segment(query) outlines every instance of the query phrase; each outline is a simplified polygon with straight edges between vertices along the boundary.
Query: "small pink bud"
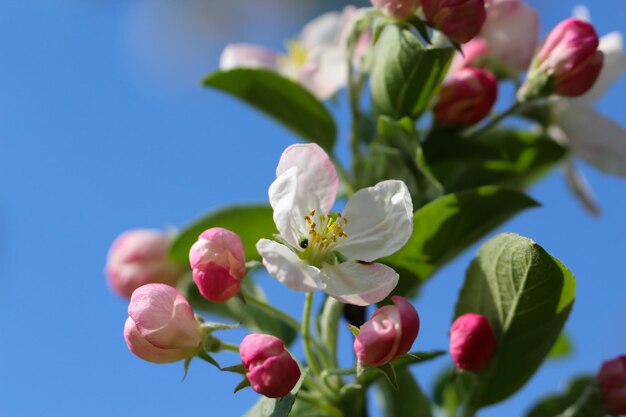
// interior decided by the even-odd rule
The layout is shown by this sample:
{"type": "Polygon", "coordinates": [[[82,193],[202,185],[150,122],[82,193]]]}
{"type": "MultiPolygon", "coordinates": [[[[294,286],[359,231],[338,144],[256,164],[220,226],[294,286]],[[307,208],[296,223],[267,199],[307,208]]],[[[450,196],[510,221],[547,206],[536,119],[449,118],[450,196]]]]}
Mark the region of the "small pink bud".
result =
{"type": "Polygon", "coordinates": [[[550,93],[568,97],[575,97],[586,93],[595,83],[602,69],[605,54],[598,50],[599,40],[594,28],[590,23],[574,18],[570,18],[562,22],[552,30],[534,61],[526,82],[520,91],[521,99],[536,96],[546,95],[545,88],[550,87],[550,93]],[[546,81],[544,80],[546,76],[550,78],[546,81]]]}
{"type": "Polygon", "coordinates": [[[483,70],[475,68],[465,68],[458,72],[444,83],[439,93],[439,100],[435,107],[435,116],[438,123],[443,126],[467,126],[477,123],[490,113],[497,98],[498,92],[498,85],[496,77],[492,74],[483,70]]]}
{"type": "Polygon", "coordinates": [[[191,246],[189,257],[194,281],[203,297],[212,302],[222,302],[226,301],[238,293],[240,289],[240,282],[246,274],[244,249],[243,243],[238,235],[231,231],[221,228],[212,228],[205,231],[199,236],[199,240],[191,246]]]}
{"type": "Polygon", "coordinates": [[[505,69],[516,73],[527,69],[531,62],[538,44],[539,20],[537,11],[520,0],[489,0],[487,4],[487,17],[479,36],[485,40],[489,48],[489,57],[505,69]]]}
{"type": "Polygon", "coordinates": [[[462,46],[462,54],[457,52],[450,67],[449,74],[454,75],[464,68],[478,67],[481,68],[484,66],[482,61],[488,56],[488,44],[483,38],[475,38],[462,46]]]}
{"type": "Polygon", "coordinates": [[[354,347],[359,365],[363,367],[370,366],[381,366],[409,351],[419,332],[420,321],[418,313],[408,300],[399,296],[392,296],[392,300],[395,304],[382,307],[375,312],[369,321],[363,324],[354,342],[354,347]]]}
{"type": "Polygon", "coordinates": [[[604,362],[597,376],[597,380],[600,388],[603,404],[606,410],[616,415],[622,415],[626,414],[626,356],[620,356],[614,359],[604,362]]]}
{"type": "Polygon", "coordinates": [[[250,334],[244,338],[240,345],[239,349],[243,364],[247,370],[247,377],[254,391],[270,398],[277,398],[286,396],[294,387],[300,378],[301,373],[297,363],[285,349],[283,341],[273,336],[264,334],[250,334]]]}
{"type": "Polygon", "coordinates": [[[128,309],[129,316],[125,323],[124,336],[129,349],[136,355],[147,361],[157,363],[169,363],[193,357],[198,351],[202,338],[202,330],[195,318],[191,306],[185,298],[176,288],[163,284],[147,284],[135,290],[132,295],[128,309]]]}
{"type": "Polygon", "coordinates": [[[384,11],[388,15],[393,17],[397,19],[402,19],[407,18],[414,14],[420,4],[420,0],[370,0],[373,6],[384,11]]]}
{"type": "Polygon", "coordinates": [[[451,328],[450,339],[450,351],[457,368],[469,371],[478,371],[482,369],[494,354],[496,346],[496,340],[491,326],[488,320],[482,315],[471,313],[467,313],[457,318],[454,322],[451,328]]]}
{"type": "Polygon", "coordinates": [[[423,11],[428,22],[440,30],[451,40],[458,43],[465,43],[469,41],[479,33],[486,18],[485,0],[422,0],[423,11]]]}
{"type": "Polygon", "coordinates": [[[168,252],[171,239],[168,235],[156,230],[137,229],[128,231],[119,236],[113,243],[109,251],[105,272],[107,276],[109,285],[115,292],[126,298],[130,298],[136,288],[149,283],[163,283],[175,286],[182,271],[180,267],[168,259],[168,252]]]}

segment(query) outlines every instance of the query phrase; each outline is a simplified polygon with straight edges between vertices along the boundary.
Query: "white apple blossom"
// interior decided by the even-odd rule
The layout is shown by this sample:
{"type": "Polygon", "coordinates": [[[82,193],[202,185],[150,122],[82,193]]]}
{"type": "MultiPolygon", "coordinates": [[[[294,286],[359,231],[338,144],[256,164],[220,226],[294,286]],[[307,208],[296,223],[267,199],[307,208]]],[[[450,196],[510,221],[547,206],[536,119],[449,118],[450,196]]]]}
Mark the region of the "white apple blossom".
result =
{"type": "Polygon", "coordinates": [[[338,178],[336,170],[329,157],[322,148],[315,144],[289,146],[284,152],[277,167],[276,179],[269,188],[270,203],[274,211],[273,218],[280,235],[277,241],[261,239],[256,246],[269,273],[279,281],[296,291],[322,291],[342,302],[359,305],[368,305],[382,300],[395,288],[399,275],[390,267],[373,261],[396,252],[407,242],[412,233],[413,207],[408,189],[402,181],[388,180],[356,192],[348,201],[342,213],[331,214],[338,187],[338,178]]]}
{"type": "Polygon", "coordinates": [[[283,54],[275,52],[260,46],[245,44],[230,44],[223,50],[220,60],[220,69],[225,70],[242,67],[271,69],[300,83],[318,98],[324,100],[329,98],[346,85],[348,77],[347,52],[345,40],[357,10],[354,6],[347,6],[342,13],[336,12],[329,12],[318,17],[307,24],[297,38],[287,43],[287,53],[283,54]]]}

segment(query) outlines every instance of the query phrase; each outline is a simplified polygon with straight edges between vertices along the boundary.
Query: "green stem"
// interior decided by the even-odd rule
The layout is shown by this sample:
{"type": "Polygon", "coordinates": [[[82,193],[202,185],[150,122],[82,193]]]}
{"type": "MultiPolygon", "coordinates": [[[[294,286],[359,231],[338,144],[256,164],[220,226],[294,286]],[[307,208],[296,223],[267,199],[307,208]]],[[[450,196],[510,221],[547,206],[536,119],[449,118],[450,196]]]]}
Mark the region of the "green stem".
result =
{"type": "Polygon", "coordinates": [[[503,120],[507,117],[517,112],[521,107],[523,103],[518,101],[517,101],[508,109],[498,114],[492,118],[487,124],[482,127],[473,130],[464,135],[466,139],[473,139],[480,136],[493,128],[497,125],[503,120]]]}
{"type": "Polygon", "coordinates": [[[327,369],[323,371],[322,370],[322,374],[343,376],[354,375],[355,375],[357,371],[355,367],[351,368],[345,368],[327,369]]]}
{"type": "Polygon", "coordinates": [[[331,157],[334,165],[335,166],[339,176],[344,184],[346,193],[350,196],[350,195],[354,194],[354,185],[351,177],[349,173],[343,166],[336,156],[332,155],[331,157]]]}
{"type": "Polygon", "coordinates": [[[325,412],[327,416],[334,417],[343,417],[342,411],[322,400],[316,396],[302,390],[298,392],[298,398],[307,403],[325,412]]]}
{"type": "Polygon", "coordinates": [[[313,300],[313,292],[306,292],[303,314],[301,332],[303,336],[303,342],[305,354],[308,363],[315,375],[320,375],[321,373],[320,369],[312,349],[312,341],[310,333],[310,323],[313,300]]]}
{"type": "Polygon", "coordinates": [[[355,161],[361,158],[361,153],[359,140],[360,140],[361,113],[359,103],[361,87],[363,82],[360,78],[355,81],[353,64],[351,58],[348,59],[348,92],[351,117],[350,142],[350,147],[355,161]]]}
{"type": "Polygon", "coordinates": [[[239,346],[228,342],[222,341],[220,339],[220,345],[219,345],[222,350],[230,351],[235,352],[239,352],[239,346]]]}
{"type": "Polygon", "coordinates": [[[299,330],[301,326],[299,322],[295,319],[286,313],[281,310],[274,307],[270,305],[264,301],[259,299],[247,291],[244,295],[247,302],[251,304],[259,307],[279,318],[295,330],[299,330]]]}

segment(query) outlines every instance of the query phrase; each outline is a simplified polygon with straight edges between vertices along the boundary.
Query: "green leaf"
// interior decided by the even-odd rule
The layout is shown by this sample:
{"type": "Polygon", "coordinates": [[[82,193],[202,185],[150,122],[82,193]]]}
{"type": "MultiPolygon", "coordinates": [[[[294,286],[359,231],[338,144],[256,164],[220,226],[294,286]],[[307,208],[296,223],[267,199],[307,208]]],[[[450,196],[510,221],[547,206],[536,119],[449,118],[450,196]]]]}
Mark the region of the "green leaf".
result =
{"type": "Polygon", "coordinates": [[[416,118],[429,107],[446,75],[450,63],[454,54],[454,48],[440,48],[426,49],[420,41],[407,29],[402,29],[395,25],[388,25],[381,35],[375,47],[375,57],[370,80],[371,90],[374,112],[380,115],[385,115],[397,119],[404,117],[416,118]]]}
{"type": "Polygon", "coordinates": [[[271,238],[276,231],[272,216],[273,213],[271,207],[262,205],[252,205],[250,206],[236,206],[224,208],[211,212],[182,229],[171,245],[169,254],[171,259],[183,265],[189,265],[189,251],[191,247],[197,240],[200,234],[211,227],[221,227],[237,233],[242,238],[247,261],[261,259],[256,250],[256,244],[260,238],[271,238]]]}
{"type": "Polygon", "coordinates": [[[549,354],[549,359],[559,359],[568,357],[572,355],[574,348],[571,339],[566,332],[562,332],[557,339],[549,354]]]}
{"type": "MultiPolygon", "coordinates": [[[[198,291],[197,287],[193,281],[189,272],[181,280],[178,285],[178,288],[188,300],[194,309],[231,319],[245,326],[249,329],[255,332],[270,334],[282,339],[287,345],[291,344],[295,339],[298,332],[282,319],[272,314],[267,310],[255,305],[249,303],[245,304],[239,299],[235,297],[224,303],[212,303],[203,298],[198,291]]],[[[258,298],[264,300],[265,296],[259,286],[255,284],[253,278],[248,274],[243,281],[243,286],[248,293],[252,293],[258,298]]]]}
{"type": "Polygon", "coordinates": [[[595,377],[585,375],[573,378],[569,383],[564,393],[560,394],[553,394],[545,397],[526,414],[526,417],[559,417],[563,416],[576,417],[601,417],[605,416],[598,387],[594,385],[595,377]]]}
{"type": "Polygon", "coordinates": [[[381,261],[395,269],[400,273],[400,281],[395,292],[399,294],[408,294],[425,281],[442,265],[453,258],[473,243],[520,211],[537,206],[536,202],[521,192],[493,186],[488,186],[444,196],[426,205],[414,213],[413,222],[413,234],[405,246],[397,252],[381,261]]]}
{"type": "Polygon", "coordinates": [[[235,388],[233,392],[236,393],[241,390],[251,386],[250,381],[246,378],[244,378],[235,388]]]}
{"type": "Polygon", "coordinates": [[[493,130],[473,140],[464,139],[455,134],[444,132],[428,139],[424,144],[424,153],[434,175],[443,185],[448,193],[491,184],[515,188],[520,188],[534,181],[562,159],[566,153],[565,149],[549,137],[539,133],[510,130],[493,130]]]}
{"type": "MultiPolygon", "coordinates": [[[[445,351],[432,351],[430,352],[415,352],[404,355],[394,360],[390,363],[396,371],[398,371],[414,364],[426,362],[445,354],[445,351]]],[[[359,384],[366,387],[377,380],[383,375],[381,372],[377,372],[377,368],[366,368],[364,373],[358,377],[357,382],[359,384]]]]}
{"type": "Polygon", "coordinates": [[[300,389],[303,380],[302,376],[300,380],[296,385],[292,391],[286,396],[281,398],[275,399],[265,397],[261,397],[257,402],[243,417],[288,417],[296,399],[297,393],[300,389]]]}
{"type": "Polygon", "coordinates": [[[575,280],[570,271],[533,241],[515,234],[506,233],[497,236],[484,244],[468,269],[456,308],[455,317],[471,312],[484,315],[490,321],[497,339],[496,353],[482,372],[475,374],[476,379],[470,392],[469,407],[475,409],[504,400],[522,387],[543,362],[562,330],[572,308],[575,296],[575,280]]]}
{"type": "Polygon", "coordinates": [[[410,192],[414,207],[417,208],[443,195],[443,188],[432,174],[424,158],[418,136],[411,119],[405,118],[399,121],[395,121],[385,116],[381,116],[378,121],[376,138],[370,147],[371,151],[367,157],[359,159],[357,167],[357,176],[360,180],[359,187],[367,187],[387,179],[398,179],[404,181],[410,192]]]}
{"type": "Polygon", "coordinates": [[[389,417],[432,417],[432,410],[429,399],[423,393],[418,384],[408,369],[403,369],[397,371],[397,377],[398,389],[394,389],[392,386],[384,381],[378,381],[377,386],[382,402],[382,407],[384,416],[389,417]]]}
{"type": "Polygon", "coordinates": [[[227,71],[218,71],[206,77],[203,81],[203,86],[212,87],[232,95],[272,117],[306,140],[320,145],[328,151],[332,150],[336,136],[336,128],[335,123],[331,115],[323,104],[301,85],[270,70],[264,69],[240,68],[227,71]]]}

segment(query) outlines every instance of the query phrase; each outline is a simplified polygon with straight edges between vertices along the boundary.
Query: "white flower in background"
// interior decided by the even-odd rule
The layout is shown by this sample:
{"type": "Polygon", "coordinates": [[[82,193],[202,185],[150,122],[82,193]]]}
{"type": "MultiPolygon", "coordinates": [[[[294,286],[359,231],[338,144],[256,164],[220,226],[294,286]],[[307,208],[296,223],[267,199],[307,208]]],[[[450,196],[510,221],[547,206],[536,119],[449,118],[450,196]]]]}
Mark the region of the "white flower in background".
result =
{"type": "Polygon", "coordinates": [[[220,60],[220,69],[227,70],[240,67],[273,69],[279,73],[300,83],[318,98],[324,100],[329,98],[346,85],[348,77],[346,38],[350,29],[357,10],[354,6],[347,6],[342,13],[336,12],[329,12],[318,17],[307,24],[297,38],[287,43],[288,52],[284,55],[256,45],[244,44],[230,44],[223,50],[220,60]]]}
{"type": "Polygon", "coordinates": [[[624,53],[622,35],[617,31],[601,37],[599,49],[605,54],[604,65],[599,77],[592,89],[584,95],[575,99],[559,100],[557,108],[557,131],[575,155],[579,156],[602,171],[626,177],[626,129],[614,121],[604,116],[593,109],[593,104],[601,98],[609,88],[626,71],[626,57],[624,53]]]}
{"type": "Polygon", "coordinates": [[[396,252],[407,242],[412,233],[413,207],[408,189],[402,181],[394,180],[383,181],[374,186],[360,190],[349,199],[342,214],[331,214],[338,187],[337,173],[328,155],[317,144],[291,145],[284,151],[277,168],[277,177],[269,189],[270,203],[274,211],[273,218],[279,232],[281,243],[263,238],[255,245],[269,274],[295,291],[322,291],[342,302],[359,305],[368,305],[382,300],[395,288],[399,275],[390,267],[373,261],[396,252]]]}

